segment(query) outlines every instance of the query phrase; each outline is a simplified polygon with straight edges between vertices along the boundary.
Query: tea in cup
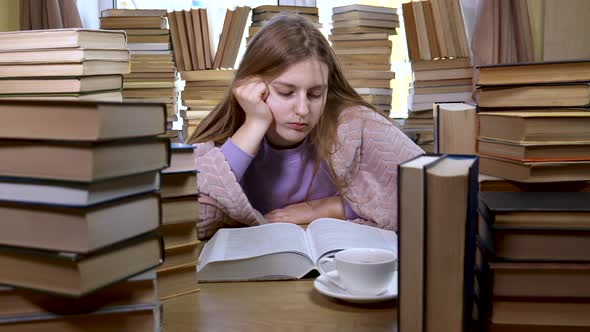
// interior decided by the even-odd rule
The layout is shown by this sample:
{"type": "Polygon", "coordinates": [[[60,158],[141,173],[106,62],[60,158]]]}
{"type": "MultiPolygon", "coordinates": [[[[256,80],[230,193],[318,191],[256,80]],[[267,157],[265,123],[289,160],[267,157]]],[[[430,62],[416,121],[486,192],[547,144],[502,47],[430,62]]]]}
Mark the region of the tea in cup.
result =
{"type": "Polygon", "coordinates": [[[383,249],[367,248],[352,248],[337,252],[334,256],[326,257],[321,258],[318,262],[318,270],[323,277],[332,284],[349,293],[355,295],[365,295],[369,296],[380,295],[388,290],[393,280],[394,274],[397,268],[397,256],[395,252],[383,249]],[[324,269],[324,266],[329,263],[333,263],[337,276],[324,269]]]}

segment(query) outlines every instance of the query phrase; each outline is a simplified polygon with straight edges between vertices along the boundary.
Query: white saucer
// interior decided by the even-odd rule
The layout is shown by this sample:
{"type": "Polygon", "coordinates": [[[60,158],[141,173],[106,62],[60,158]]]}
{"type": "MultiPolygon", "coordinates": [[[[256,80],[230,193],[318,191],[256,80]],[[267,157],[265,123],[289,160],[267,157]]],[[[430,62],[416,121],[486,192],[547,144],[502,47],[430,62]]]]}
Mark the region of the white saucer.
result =
{"type": "MultiPolygon", "coordinates": [[[[321,275],[314,280],[314,286],[317,291],[327,296],[349,302],[358,303],[370,303],[390,300],[398,297],[398,274],[396,270],[392,283],[387,291],[379,295],[364,295],[350,294],[347,292],[336,287],[323,276],[321,275]]],[[[333,274],[331,273],[338,274],[334,270],[327,273],[333,274]]]]}

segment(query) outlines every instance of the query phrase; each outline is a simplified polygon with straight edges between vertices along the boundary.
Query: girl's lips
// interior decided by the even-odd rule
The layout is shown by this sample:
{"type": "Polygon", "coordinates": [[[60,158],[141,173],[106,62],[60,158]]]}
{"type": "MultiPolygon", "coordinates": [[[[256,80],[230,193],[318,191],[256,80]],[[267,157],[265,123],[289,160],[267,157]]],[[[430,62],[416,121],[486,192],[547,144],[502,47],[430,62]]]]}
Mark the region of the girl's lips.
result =
{"type": "Polygon", "coordinates": [[[288,123],[287,126],[292,129],[297,130],[304,130],[306,128],[307,124],[305,123],[288,123]]]}

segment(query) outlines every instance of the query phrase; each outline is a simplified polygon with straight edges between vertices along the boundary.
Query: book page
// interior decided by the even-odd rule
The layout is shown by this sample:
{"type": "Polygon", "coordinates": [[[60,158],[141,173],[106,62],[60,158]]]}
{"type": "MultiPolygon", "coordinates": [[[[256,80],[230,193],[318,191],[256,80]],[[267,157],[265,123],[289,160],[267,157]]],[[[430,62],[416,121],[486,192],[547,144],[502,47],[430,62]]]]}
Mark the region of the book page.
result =
{"type": "Polygon", "coordinates": [[[240,228],[226,228],[218,230],[214,236],[205,245],[199,259],[199,265],[203,266],[210,262],[234,260],[256,257],[281,252],[297,252],[305,255],[311,260],[311,252],[307,242],[305,231],[300,226],[286,223],[273,223],[259,226],[240,228]]]}
{"type": "Polygon", "coordinates": [[[321,218],[312,222],[307,228],[307,232],[310,249],[311,247],[313,261],[317,262],[319,258],[327,254],[344,249],[353,248],[377,248],[390,250],[397,253],[397,235],[395,232],[368,226],[331,218],[321,218]]]}

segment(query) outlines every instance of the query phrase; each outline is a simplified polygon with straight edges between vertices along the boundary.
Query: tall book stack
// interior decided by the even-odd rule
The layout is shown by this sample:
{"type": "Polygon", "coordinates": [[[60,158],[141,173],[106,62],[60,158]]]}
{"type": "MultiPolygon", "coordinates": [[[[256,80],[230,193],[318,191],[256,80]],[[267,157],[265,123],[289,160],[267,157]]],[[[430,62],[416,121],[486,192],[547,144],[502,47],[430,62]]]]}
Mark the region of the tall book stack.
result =
{"type": "Polygon", "coordinates": [[[0,99],[21,99],[86,100],[121,101],[122,74],[127,74],[129,69],[129,55],[125,33],[118,31],[86,30],[81,29],[61,29],[57,30],[42,30],[6,32],[0,33],[0,99]]]}
{"type": "Polygon", "coordinates": [[[331,36],[329,38],[344,74],[350,84],[365,100],[373,105],[388,117],[391,106],[391,81],[395,76],[391,69],[392,44],[388,36],[396,34],[396,30],[399,26],[399,20],[396,9],[392,8],[364,5],[349,5],[333,8],[331,36]]]}
{"type": "Polygon", "coordinates": [[[476,268],[478,272],[475,279],[476,301],[480,330],[491,331],[534,331],[553,332],[590,330],[590,288],[587,281],[590,277],[590,210],[589,206],[590,192],[482,192],[480,194],[476,268]]]}
{"type": "Polygon", "coordinates": [[[182,93],[182,102],[187,108],[187,110],[181,110],[180,114],[183,119],[183,124],[182,135],[184,142],[192,134],[198,125],[214,108],[222,99],[230,85],[234,77],[235,71],[231,69],[223,69],[219,70],[200,70],[180,73],[186,81],[184,90],[182,93]]]}
{"type": "Polygon", "coordinates": [[[280,13],[296,15],[300,15],[306,18],[319,28],[321,26],[319,20],[319,12],[317,7],[299,6],[294,6],[264,5],[253,8],[252,22],[248,29],[249,34],[246,40],[248,42],[264,25],[270,18],[280,13]]]}
{"type": "Polygon", "coordinates": [[[164,132],[165,109],[163,104],[145,104],[95,102],[6,100],[0,106],[0,259],[0,284],[12,287],[0,289],[0,330],[5,331],[22,331],[43,330],[58,331],[90,330],[100,321],[101,329],[124,331],[159,331],[160,306],[157,299],[154,270],[164,259],[164,249],[157,231],[161,223],[161,206],[159,192],[159,170],[169,165],[169,147],[167,142],[156,137],[164,132]],[[148,274],[133,279],[129,278],[151,270],[148,274]]]}
{"type": "MultiPolygon", "coordinates": [[[[403,128],[418,130],[424,133],[433,131],[433,103],[460,102],[471,101],[473,88],[472,84],[473,72],[461,8],[459,0],[430,0],[428,1],[414,1],[402,4],[403,15],[409,59],[411,63],[412,76],[407,103],[409,112],[403,128]]],[[[417,142],[425,145],[425,150],[433,151],[432,140],[428,142],[417,142]]]]}
{"type": "Polygon", "coordinates": [[[101,29],[118,30],[124,30],[127,35],[130,53],[130,73],[124,76],[123,89],[123,96],[124,100],[135,102],[157,102],[166,104],[167,114],[166,122],[168,131],[161,137],[169,138],[173,141],[178,141],[178,132],[172,129],[172,123],[177,120],[177,112],[178,92],[176,86],[177,77],[176,66],[170,40],[170,33],[166,16],[166,10],[107,9],[101,12],[100,23],[101,29]]]}
{"type": "Polygon", "coordinates": [[[398,320],[400,331],[418,331],[431,332],[446,331],[469,332],[472,325],[472,313],[474,306],[475,245],[477,220],[478,170],[478,157],[473,155],[431,155],[422,155],[402,163],[398,166],[398,202],[399,207],[398,220],[399,240],[398,244],[399,282],[399,297],[398,320]]]}
{"type": "Polygon", "coordinates": [[[170,167],[161,170],[162,224],[159,230],[163,237],[166,260],[164,264],[157,269],[158,291],[158,297],[163,300],[198,291],[198,282],[196,266],[199,253],[201,249],[201,242],[197,239],[196,226],[199,216],[199,207],[197,193],[197,171],[195,165],[193,153],[193,146],[172,142],[170,167]]]}
{"type": "Polygon", "coordinates": [[[590,93],[588,88],[590,81],[590,61],[579,60],[567,62],[545,62],[487,66],[479,67],[479,134],[477,144],[481,162],[481,183],[484,191],[505,191],[482,193],[480,202],[479,243],[481,255],[478,266],[481,270],[479,281],[481,322],[492,331],[502,331],[508,328],[525,331],[570,331],[590,329],[590,294],[580,280],[587,280],[590,260],[587,254],[590,241],[588,222],[588,193],[577,191],[588,191],[590,176],[590,137],[587,127],[590,123],[590,93]]]}

